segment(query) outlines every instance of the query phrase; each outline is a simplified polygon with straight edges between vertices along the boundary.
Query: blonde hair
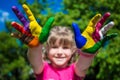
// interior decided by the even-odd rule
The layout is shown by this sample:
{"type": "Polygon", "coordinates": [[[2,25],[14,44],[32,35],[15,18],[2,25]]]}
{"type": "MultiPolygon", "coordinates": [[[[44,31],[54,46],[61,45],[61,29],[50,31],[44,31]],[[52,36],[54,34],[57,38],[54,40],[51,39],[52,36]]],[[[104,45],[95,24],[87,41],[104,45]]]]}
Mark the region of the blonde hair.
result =
{"type": "Polygon", "coordinates": [[[60,26],[56,26],[52,28],[47,41],[47,46],[53,46],[55,44],[56,40],[60,39],[58,40],[60,40],[59,43],[61,45],[70,45],[71,47],[75,47],[74,35],[72,31],[69,27],[60,26]]]}

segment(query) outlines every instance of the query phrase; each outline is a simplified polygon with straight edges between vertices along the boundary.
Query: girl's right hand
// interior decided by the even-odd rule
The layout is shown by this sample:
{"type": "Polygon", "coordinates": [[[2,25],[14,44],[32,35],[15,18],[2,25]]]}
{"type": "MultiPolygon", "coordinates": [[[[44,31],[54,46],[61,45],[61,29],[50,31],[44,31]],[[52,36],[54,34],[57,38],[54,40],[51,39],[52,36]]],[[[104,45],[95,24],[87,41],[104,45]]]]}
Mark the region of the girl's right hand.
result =
{"type": "Polygon", "coordinates": [[[37,46],[39,42],[42,43],[43,43],[47,40],[49,33],[49,32],[51,28],[52,22],[53,24],[54,18],[52,17],[51,16],[45,24],[43,28],[38,24],[36,20],[31,11],[27,5],[23,4],[23,7],[28,17],[29,21],[27,21],[27,20],[24,16],[18,9],[16,6],[13,6],[12,9],[13,11],[16,15],[18,19],[22,22],[23,26],[22,26],[19,24],[15,22],[12,22],[12,26],[22,34],[20,34],[12,33],[12,36],[19,38],[22,42],[26,43],[30,46],[37,46]]]}

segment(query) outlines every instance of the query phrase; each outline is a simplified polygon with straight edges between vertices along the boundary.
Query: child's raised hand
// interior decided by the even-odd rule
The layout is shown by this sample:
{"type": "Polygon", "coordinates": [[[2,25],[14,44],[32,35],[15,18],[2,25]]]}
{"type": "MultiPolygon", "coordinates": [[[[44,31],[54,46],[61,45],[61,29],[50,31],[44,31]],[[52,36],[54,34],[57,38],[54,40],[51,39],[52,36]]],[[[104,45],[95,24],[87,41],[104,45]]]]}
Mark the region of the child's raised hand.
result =
{"type": "Polygon", "coordinates": [[[112,22],[111,22],[106,25],[101,29],[101,27],[106,20],[109,16],[110,15],[105,15],[109,13],[106,13],[101,19],[101,15],[99,14],[98,14],[92,18],[87,27],[82,34],[83,37],[87,39],[85,40],[84,38],[84,41],[79,39],[76,39],[77,38],[81,38],[77,35],[76,34],[78,33],[75,33],[76,32],[76,29],[74,27],[76,26],[73,26],[74,32],[75,34],[75,40],[76,42],[77,47],[85,52],[87,52],[93,54],[107,41],[116,36],[117,35],[113,33],[113,34],[106,36],[105,37],[106,32],[115,24],[112,22]],[[79,43],[83,43],[86,45],[84,45],[79,43]],[[81,48],[80,46],[81,45],[81,48]]]}
{"type": "Polygon", "coordinates": [[[106,36],[107,31],[114,26],[114,22],[112,21],[107,24],[103,27],[102,27],[104,23],[110,15],[109,11],[108,13],[107,11],[100,20],[96,23],[95,30],[92,34],[92,37],[95,42],[95,43],[92,47],[84,49],[85,52],[93,53],[97,51],[105,42],[115,37],[116,36],[118,35],[115,33],[110,34],[106,36]]]}
{"type": "Polygon", "coordinates": [[[80,48],[84,49],[88,48],[95,44],[95,43],[91,36],[95,29],[95,26],[98,20],[100,19],[101,15],[102,14],[96,14],[90,21],[87,27],[83,33],[81,35],[78,25],[75,23],[73,23],[72,26],[74,31],[76,44],[79,49],[82,49],[80,48]],[[80,37],[81,39],[80,35],[84,37],[85,38],[84,41],[81,41],[80,37]],[[84,43],[84,45],[82,44],[81,46],[81,43],[84,43]],[[86,40],[85,41],[85,39],[86,39],[86,40]]]}
{"type": "Polygon", "coordinates": [[[31,33],[32,35],[33,36],[38,37],[40,42],[40,43],[44,43],[47,39],[49,34],[49,32],[51,28],[52,22],[53,24],[54,18],[52,17],[51,16],[45,24],[43,28],[38,24],[36,20],[31,11],[27,5],[23,4],[23,7],[28,17],[29,21],[27,21],[27,20],[23,15],[18,9],[16,6],[13,6],[12,9],[18,18],[22,23],[24,27],[24,29],[31,33]]]}

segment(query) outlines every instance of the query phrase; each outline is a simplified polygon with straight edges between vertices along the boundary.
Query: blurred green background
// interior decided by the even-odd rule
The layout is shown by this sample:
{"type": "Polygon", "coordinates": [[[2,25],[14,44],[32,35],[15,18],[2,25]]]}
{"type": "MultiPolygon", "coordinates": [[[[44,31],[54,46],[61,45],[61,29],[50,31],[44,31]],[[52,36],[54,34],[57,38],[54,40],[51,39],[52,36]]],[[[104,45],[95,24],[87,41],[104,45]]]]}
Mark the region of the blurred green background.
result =
{"type": "MultiPolygon", "coordinates": [[[[110,30],[109,30],[108,34],[111,33],[118,33],[118,36],[110,41],[107,42],[99,51],[99,53],[95,58],[92,64],[87,73],[85,80],[120,80],[120,25],[119,27],[120,19],[120,0],[61,0],[61,3],[57,3],[62,6],[58,10],[54,9],[57,7],[52,7],[49,5],[55,5],[57,4],[53,1],[58,1],[56,0],[33,0],[33,2],[31,3],[29,3],[25,0],[18,0],[18,2],[21,6],[24,3],[28,4],[35,17],[39,23],[40,25],[44,25],[44,23],[50,16],[54,16],[55,17],[55,21],[53,24],[53,26],[60,25],[66,26],[70,26],[71,28],[71,23],[74,22],[78,23],[82,31],[85,29],[90,20],[95,14],[100,13],[103,15],[106,12],[110,12],[111,14],[110,18],[107,20],[105,24],[109,22],[109,21],[113,21],[115,22],[115,26],[110,30]]],[[[12,27],[10,23],[11,23],[11,20],[6,20],[5,23],[6,31],[1,31],[0,34],[0,80],[35,80],[34,76],[26,55],[27,50],[27,46],[23,44],[18,40],[14,38],[13,39],[10,35],[11,32],[15,31],[12,27]]],[[[23,13],[25,12],[23,11],[22,11],[23,13]]]]}

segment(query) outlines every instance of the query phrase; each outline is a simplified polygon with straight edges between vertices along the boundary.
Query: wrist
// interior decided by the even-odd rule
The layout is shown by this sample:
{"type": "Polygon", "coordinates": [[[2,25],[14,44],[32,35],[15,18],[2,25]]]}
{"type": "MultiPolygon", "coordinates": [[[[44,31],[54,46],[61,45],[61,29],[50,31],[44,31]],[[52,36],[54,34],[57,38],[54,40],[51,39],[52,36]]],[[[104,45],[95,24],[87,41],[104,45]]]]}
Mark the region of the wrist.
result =
{"type": "Polygon", "coordinates": [[[44,46],[40,43],[39,43],[35,46],[29,46],[28,50],[29,49],[31,50],[38,49],[39,49],[43,47],[44,46]]]}
{"type": "Polygon", "coordinates": [[[83,50],[78,49],[77,51],[79,55],[80,54],[82,56],[88,57],[92,57],[96,56],[97,52],[92,54],[87,52],[81,51],[83,50]]]}

